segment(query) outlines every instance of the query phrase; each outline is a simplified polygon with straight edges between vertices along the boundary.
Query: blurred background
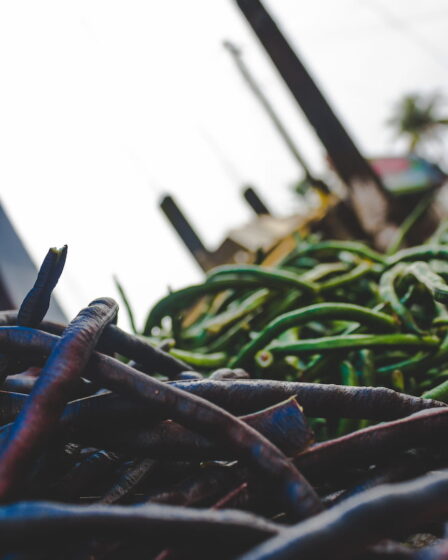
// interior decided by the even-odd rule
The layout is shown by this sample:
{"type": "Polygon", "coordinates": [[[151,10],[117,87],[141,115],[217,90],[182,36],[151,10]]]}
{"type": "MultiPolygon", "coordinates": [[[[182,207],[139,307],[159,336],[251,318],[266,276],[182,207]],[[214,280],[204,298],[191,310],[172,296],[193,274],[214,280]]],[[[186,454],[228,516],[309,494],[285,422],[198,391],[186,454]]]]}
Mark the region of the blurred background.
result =
{"type": "MultiPolygon", "coordinates": [[[[303,179],[303,170],[282,141],[253,92],[249,89],[224,41],[231,41],[278,114],[314,175],[327,177],[328,155],[233,0],[171,2],[123,1],[20,1],[0,3],[1,88],[0,95],[0,201],[3,209],[0,245],[0,280],[5,283],[11,266],[11,226],[34,263],[39,264],[50,246],[69,245],[66,268],[56,291],[62,310],[69,319],[96,297],[107,295],[119,298],[113,276],[125,286],[139,325],[152,304],[168,291],[202,279],[202,272],[158,207],[163,194],[172,193],[209,249],[218,247],[228,231],[248,221],[253,215],[240,193],[250,183],[279,217],[300,210],[300,199],[293,188],[303,179]]],[[[448,115],[448,45],[446,38],[448,7],[443,0],[316,0],[304,3],[291,0],[263,1],[364,156],[371,158],[417,152],[447,171],[445,119],[448,115]],[[423,126],[415,135],[399,129],[405,107],[428,112],[437,126],[423,126]]],[[[27,293],[17,279],[15,289],[27,293]]],[[[127,327],[124,313],[119,321],[127,327]]]]}

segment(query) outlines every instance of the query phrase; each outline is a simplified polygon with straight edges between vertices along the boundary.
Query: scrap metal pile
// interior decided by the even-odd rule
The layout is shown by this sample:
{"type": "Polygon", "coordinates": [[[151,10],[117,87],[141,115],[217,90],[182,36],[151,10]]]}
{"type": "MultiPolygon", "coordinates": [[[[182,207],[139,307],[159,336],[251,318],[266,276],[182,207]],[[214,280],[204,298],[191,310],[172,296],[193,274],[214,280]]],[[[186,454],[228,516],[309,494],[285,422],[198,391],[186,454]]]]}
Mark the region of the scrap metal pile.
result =
{"type": "Polygon", "coordinates": [[[448,510],[448,451],[444,439],[448,426],[448,352],[448,248],[443,227],[427,244],[383,256],[360,243],[321,241],[311,238],[298,240],[296,248],[274,268],[253,265],[220,267],[211,272],[203,283],[170,294],[153,306],[142,334],[128,334],[116,325],[118,306],[110,297],[93,301],[66,326],[44,320],[51,294],[64,267],[67,248],[51,249],[19,311],[0,312],[0,369],[3,383],[0,395],[0,550],[2,559],[196,559],[201,558],[255,560],[267,559],[380,558],[448,559],[448,542],[444,539],[448,510]]]}

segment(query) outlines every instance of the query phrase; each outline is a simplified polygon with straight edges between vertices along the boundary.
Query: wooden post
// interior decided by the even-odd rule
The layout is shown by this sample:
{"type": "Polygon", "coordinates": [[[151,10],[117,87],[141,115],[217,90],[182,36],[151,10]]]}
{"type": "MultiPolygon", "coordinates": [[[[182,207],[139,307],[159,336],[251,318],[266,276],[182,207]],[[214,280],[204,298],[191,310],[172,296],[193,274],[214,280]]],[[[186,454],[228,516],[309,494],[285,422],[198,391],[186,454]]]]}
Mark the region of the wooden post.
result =
{"type": "Polygon", "coordinates": [[[172,225],[187,248],[201,268],[204,272],[210,268],[208,262],[208,252],[201,240],[171,195],[165,195],[160,203],[160,207],[169,221],[172,225]]]}
{"type": "Polygon", "coordinates": [[[248,186],[243,192],[243,196],[246,201],[250,206],[256,215],[272,215],[271,213],[265,204],[260,198],[257,192],[252,187],[248,186]]]}
{"type": "Polygon", "coordinates": [[[379,178],[369,164],[363,157],[304,66],[285,38],[275,22],[259,0],[236,0],[237,4],[246,18],[294,97],[300,106],[327,151],[335,170],[349,189],[349,196],[356,216],[364,232],[371,238],[377,246],[386,246],[394,226],[388,223],[389,213],[388,196],[383,187],[379,178]]]}

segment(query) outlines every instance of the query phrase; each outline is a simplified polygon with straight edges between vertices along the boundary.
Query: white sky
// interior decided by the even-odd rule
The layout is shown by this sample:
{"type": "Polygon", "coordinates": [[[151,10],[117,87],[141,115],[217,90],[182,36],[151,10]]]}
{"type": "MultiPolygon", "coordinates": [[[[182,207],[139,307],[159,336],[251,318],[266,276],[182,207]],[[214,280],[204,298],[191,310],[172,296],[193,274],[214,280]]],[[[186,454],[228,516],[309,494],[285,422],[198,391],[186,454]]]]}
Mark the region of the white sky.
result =
{"type": "MultiPolygon", "coordinates": [[[[117,296],[111,277],[116,273],[128,292],[140,324],[153,302],[166,293],[167,286],[180,287],[200,279],[202,275],[156,206],[163,191],[174,194],[210,248],[217,246],[227,229],[240,224],[252,216],[239,195],[241,182],[253,182],[269,204],[278,212],[291,211],[294,200],[289,188],[301,173],[240,77],[221,41],[228,38],[240,46],[257,79],[275,105],[314,169],[322,169],[321,147],[233,2],[229,0],[114,1],[110,0],[42,1],[0,1],[0,79],[0,198],[33,258],[39,263],[50,246],[69,244],[69,259],[56,293],[69,318],[94,298],[107,295],[117,296]]],[[[448,91],[447,0],[315,0],[311,2],[292,0],[265,1],[365,154],[399,153],[400,148],[384,125],[395,101],[408,91],[448,91]]]]}

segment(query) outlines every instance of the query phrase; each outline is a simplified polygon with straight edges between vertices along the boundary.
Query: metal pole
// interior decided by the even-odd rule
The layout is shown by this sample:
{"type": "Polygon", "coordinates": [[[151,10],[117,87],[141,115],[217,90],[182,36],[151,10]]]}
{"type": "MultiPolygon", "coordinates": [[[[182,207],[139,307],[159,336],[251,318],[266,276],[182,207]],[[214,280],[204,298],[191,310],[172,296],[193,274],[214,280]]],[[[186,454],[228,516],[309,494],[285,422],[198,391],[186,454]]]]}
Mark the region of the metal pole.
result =
{"type": "Polygon", "coordinates": [[[229,41],[225,41],[224,45],[231,55],[235,63],[243,78],[262,106],[265,110],[274,126],[284,141],[293,157],[299,164],[308,179],[313,179],[308,166],[300,153],[291,136],[275,111],[272,105],[263,92],[248,69],[242,58],[241,51],[229,41]]]}

